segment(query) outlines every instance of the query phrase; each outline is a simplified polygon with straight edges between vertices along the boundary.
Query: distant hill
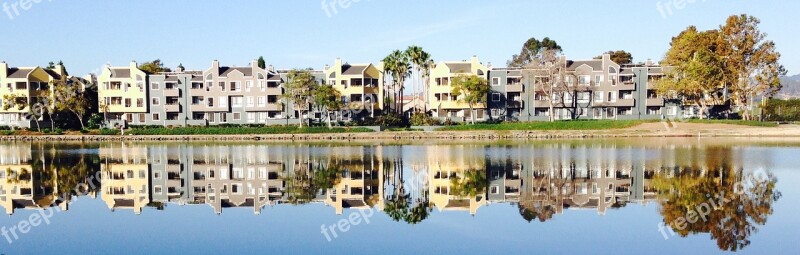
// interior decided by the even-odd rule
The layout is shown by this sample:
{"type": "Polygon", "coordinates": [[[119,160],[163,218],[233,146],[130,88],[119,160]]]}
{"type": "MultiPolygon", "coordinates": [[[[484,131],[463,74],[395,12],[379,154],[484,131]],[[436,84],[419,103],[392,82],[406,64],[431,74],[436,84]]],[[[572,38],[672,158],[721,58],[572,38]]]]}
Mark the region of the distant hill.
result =
{"type": "Polygon", "coordinates": [[[800,98],[800,75],[796,75],[792,76],[788,76],[781,78],[783,86],[782,90],[776,95],[776,98],[786,99],[795,98],[800,98]]]}

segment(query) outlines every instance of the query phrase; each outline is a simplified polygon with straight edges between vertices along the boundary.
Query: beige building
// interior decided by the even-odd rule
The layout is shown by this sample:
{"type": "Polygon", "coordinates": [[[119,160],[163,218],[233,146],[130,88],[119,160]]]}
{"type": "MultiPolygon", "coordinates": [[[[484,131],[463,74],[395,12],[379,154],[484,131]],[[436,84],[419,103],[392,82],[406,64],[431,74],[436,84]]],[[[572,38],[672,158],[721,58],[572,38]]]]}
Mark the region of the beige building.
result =
{"type": "MultiPolygon", "coordinates": [[[[383,93],[384,85],[383,73],[379,67],[372,64],[351,64],[344,62],[340,59],[336,59],[334,66],[326,67],[324,71],[327,82],[341,93],[343,101],[353,109],[364,109],[363,114],[374,115],[381,112],[384,102],[384,97],[383,93]]],[[[355,116],[343,116],[347,119],[355,116]]]]}
{"type": "Polygon", "coordinates": [[[123,143],[120,147],[109,146],[100,148],[100,157],[104,160],[101,164],[101,169],[102,199],[111,210],[122,209],[130,209],[137,215],[142,213],[143,208],[151,202],[149,181],[150,171],[148,160],[147,148],[143,146],[129,147],[123,143]]]}
{"type": "MultiPolygon", "coordinates": [[[[471,120],[471,114],[469,105],[463,101],[463,96],[456,97],[453,93],[452,80],[459,76],[466,76],[475,75],[484,79],[488,79],[488,68],[481,63],[477,56],[473,56],[469,61],[446,61],[436,64],[432,70],[430,75],[426,101],[428,104],[428,109],[433,112],[433,117],[448,118],[459,121],[471,120]]],[[[487,116],[486,113],[487,104],[478,104],[473,106],[475,110],[476,120],[485,120],[487,116]]]]}
{"type": "Polygon", "coordinates": [[[128,66],[112,67],[107,65],[102,72],[97,78],[98,86],[98,93],[99,109],[100,113],[104,115],[109,126],[127,126],[131,124],[143,124],[147,122],[143,117],[142,113],[149,113],[148,102],[148,84],[147,80],[148,74],[138,68],[138,64],[133,60],[128,66]]]}
{"type": "MultiPolygon", "coordinates": [[[[48,69],[40,67],[10,67],[6,62],[0,62],[0,126],[6,126],[28,128],[35,126],[33,119],[29,113],[32,112],[30,105],[48,100],[52,103],[54,89],[51,85],[51,83],[58,80],[66,82],[69,78],[66,70],[63,65],[57,65],[52,69],[48,69]],[[16,98],[15,102],[4,102],[9,94],[16,98]],[[11,106],[8,110],[4,110],[5,106],[11,106]]],[[[46,118],[42,115],[38,119],[41,125],[46,118]]]]}

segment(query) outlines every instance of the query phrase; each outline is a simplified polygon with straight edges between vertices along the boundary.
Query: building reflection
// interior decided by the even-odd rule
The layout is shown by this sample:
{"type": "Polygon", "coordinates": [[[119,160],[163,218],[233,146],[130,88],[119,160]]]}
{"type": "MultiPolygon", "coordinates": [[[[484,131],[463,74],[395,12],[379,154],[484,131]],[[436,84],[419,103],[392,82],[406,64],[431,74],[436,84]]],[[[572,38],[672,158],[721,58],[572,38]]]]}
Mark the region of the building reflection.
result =
{"type": "Polygon", "coordinates": [[[230,208],[246,208],[259,215],[269,206],[319,203],[331,208],[333,213],[342,214],[348,209],[380,209],[393,220],[414,224],[422,222],[434,211],[452,211],[476,215],[481,208],[495,204],[515,204],[523,220],[545,222],[570,210],[592,210],[602,215],[631,204],[658,205],[667,225],[704,200],[691,200],[709,194],[733,194],[734,183],[751,180],[747,196],[732,198],[732,209],[715,211],[714,222],[672,228],[677,234],[711,233],[723,250],[734,250],[746,247],[749,233],[733,234],[712,224],[723,223],[751,231],[764,223],[780,193],[774,190],[775,177],[755,181],[744,169],[768,168],[769,161],[745,162],[745,152],[739,148],[660,145],[642,146],[597,142],[593,143],[548,143],[532,145],[437,145],[407,148],[401,146],[361,145],[171,144],[108,143],[93,147],[17,143],[0,145],[0,204],[10,216],[17,209],[40,209],[54,206],[66,211],[71,198],[83,195],[94,197],[97,193],[111,211],[121,210],[141,214],[147,207],[162,210],[169,206],[209,205],[217,215],[230,208]],[[734,206],[747,209],[744,215],[734,213],[734,206]],[[93,176],[98,176],[99,182],[94,186],[93,176]]]}

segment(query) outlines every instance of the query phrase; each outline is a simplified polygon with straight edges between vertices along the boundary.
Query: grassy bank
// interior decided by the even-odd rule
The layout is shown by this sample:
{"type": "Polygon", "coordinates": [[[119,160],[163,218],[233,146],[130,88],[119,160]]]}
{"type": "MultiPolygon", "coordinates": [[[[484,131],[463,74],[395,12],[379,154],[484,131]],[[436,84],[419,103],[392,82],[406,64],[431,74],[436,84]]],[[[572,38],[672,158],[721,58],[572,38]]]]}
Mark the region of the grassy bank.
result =
{"type": "Polygon", "coordinates": [[[352,133],[373,132],[373,130],[365,128],[335,128],[329,129],[326,127],[307,127],[301,128],[294,126],[277,126],[273,127],[192,127],[170,128],[158,128],[136,129],[129,130],[124,134],[137,135],[249,135],[272,134],[312,134],[335,133],[352,133]]]}
{"type": "Polygon", "coordinates": [[[545,122],[526,122],[510,123],[488,124],[463,125],[443,127],[437,130],[440,131],[468,131],[481,130],[510,131],[514,130],[518,131],[525,130],[598,130],[619,129],[631,127],[638,125],[647,121],[633,120],[628,121],[612,120],[599,120],[595,121],[567,121],[545,122]]]}

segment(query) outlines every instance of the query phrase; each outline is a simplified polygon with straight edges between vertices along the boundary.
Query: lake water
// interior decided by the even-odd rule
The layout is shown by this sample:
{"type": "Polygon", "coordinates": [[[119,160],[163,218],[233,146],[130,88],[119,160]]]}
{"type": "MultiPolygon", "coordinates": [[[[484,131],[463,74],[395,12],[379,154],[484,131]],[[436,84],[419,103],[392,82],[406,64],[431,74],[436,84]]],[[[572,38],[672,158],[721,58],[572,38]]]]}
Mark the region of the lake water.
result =
{"type": "Polygon", "coordinates": [[[800,218],[796,216],[800,184],[800,143],[775,140],[702,138],[443,143],[319,143],[299,144],[277,143],[0,143],[0,206],[8,216],[0,218],[0,254],[47,254],[191,253],[195,254],[248,253],[404,254],[413,253],[585,253],[707,254],[734,251],[747,254],[797,254],[800,218]]]}

